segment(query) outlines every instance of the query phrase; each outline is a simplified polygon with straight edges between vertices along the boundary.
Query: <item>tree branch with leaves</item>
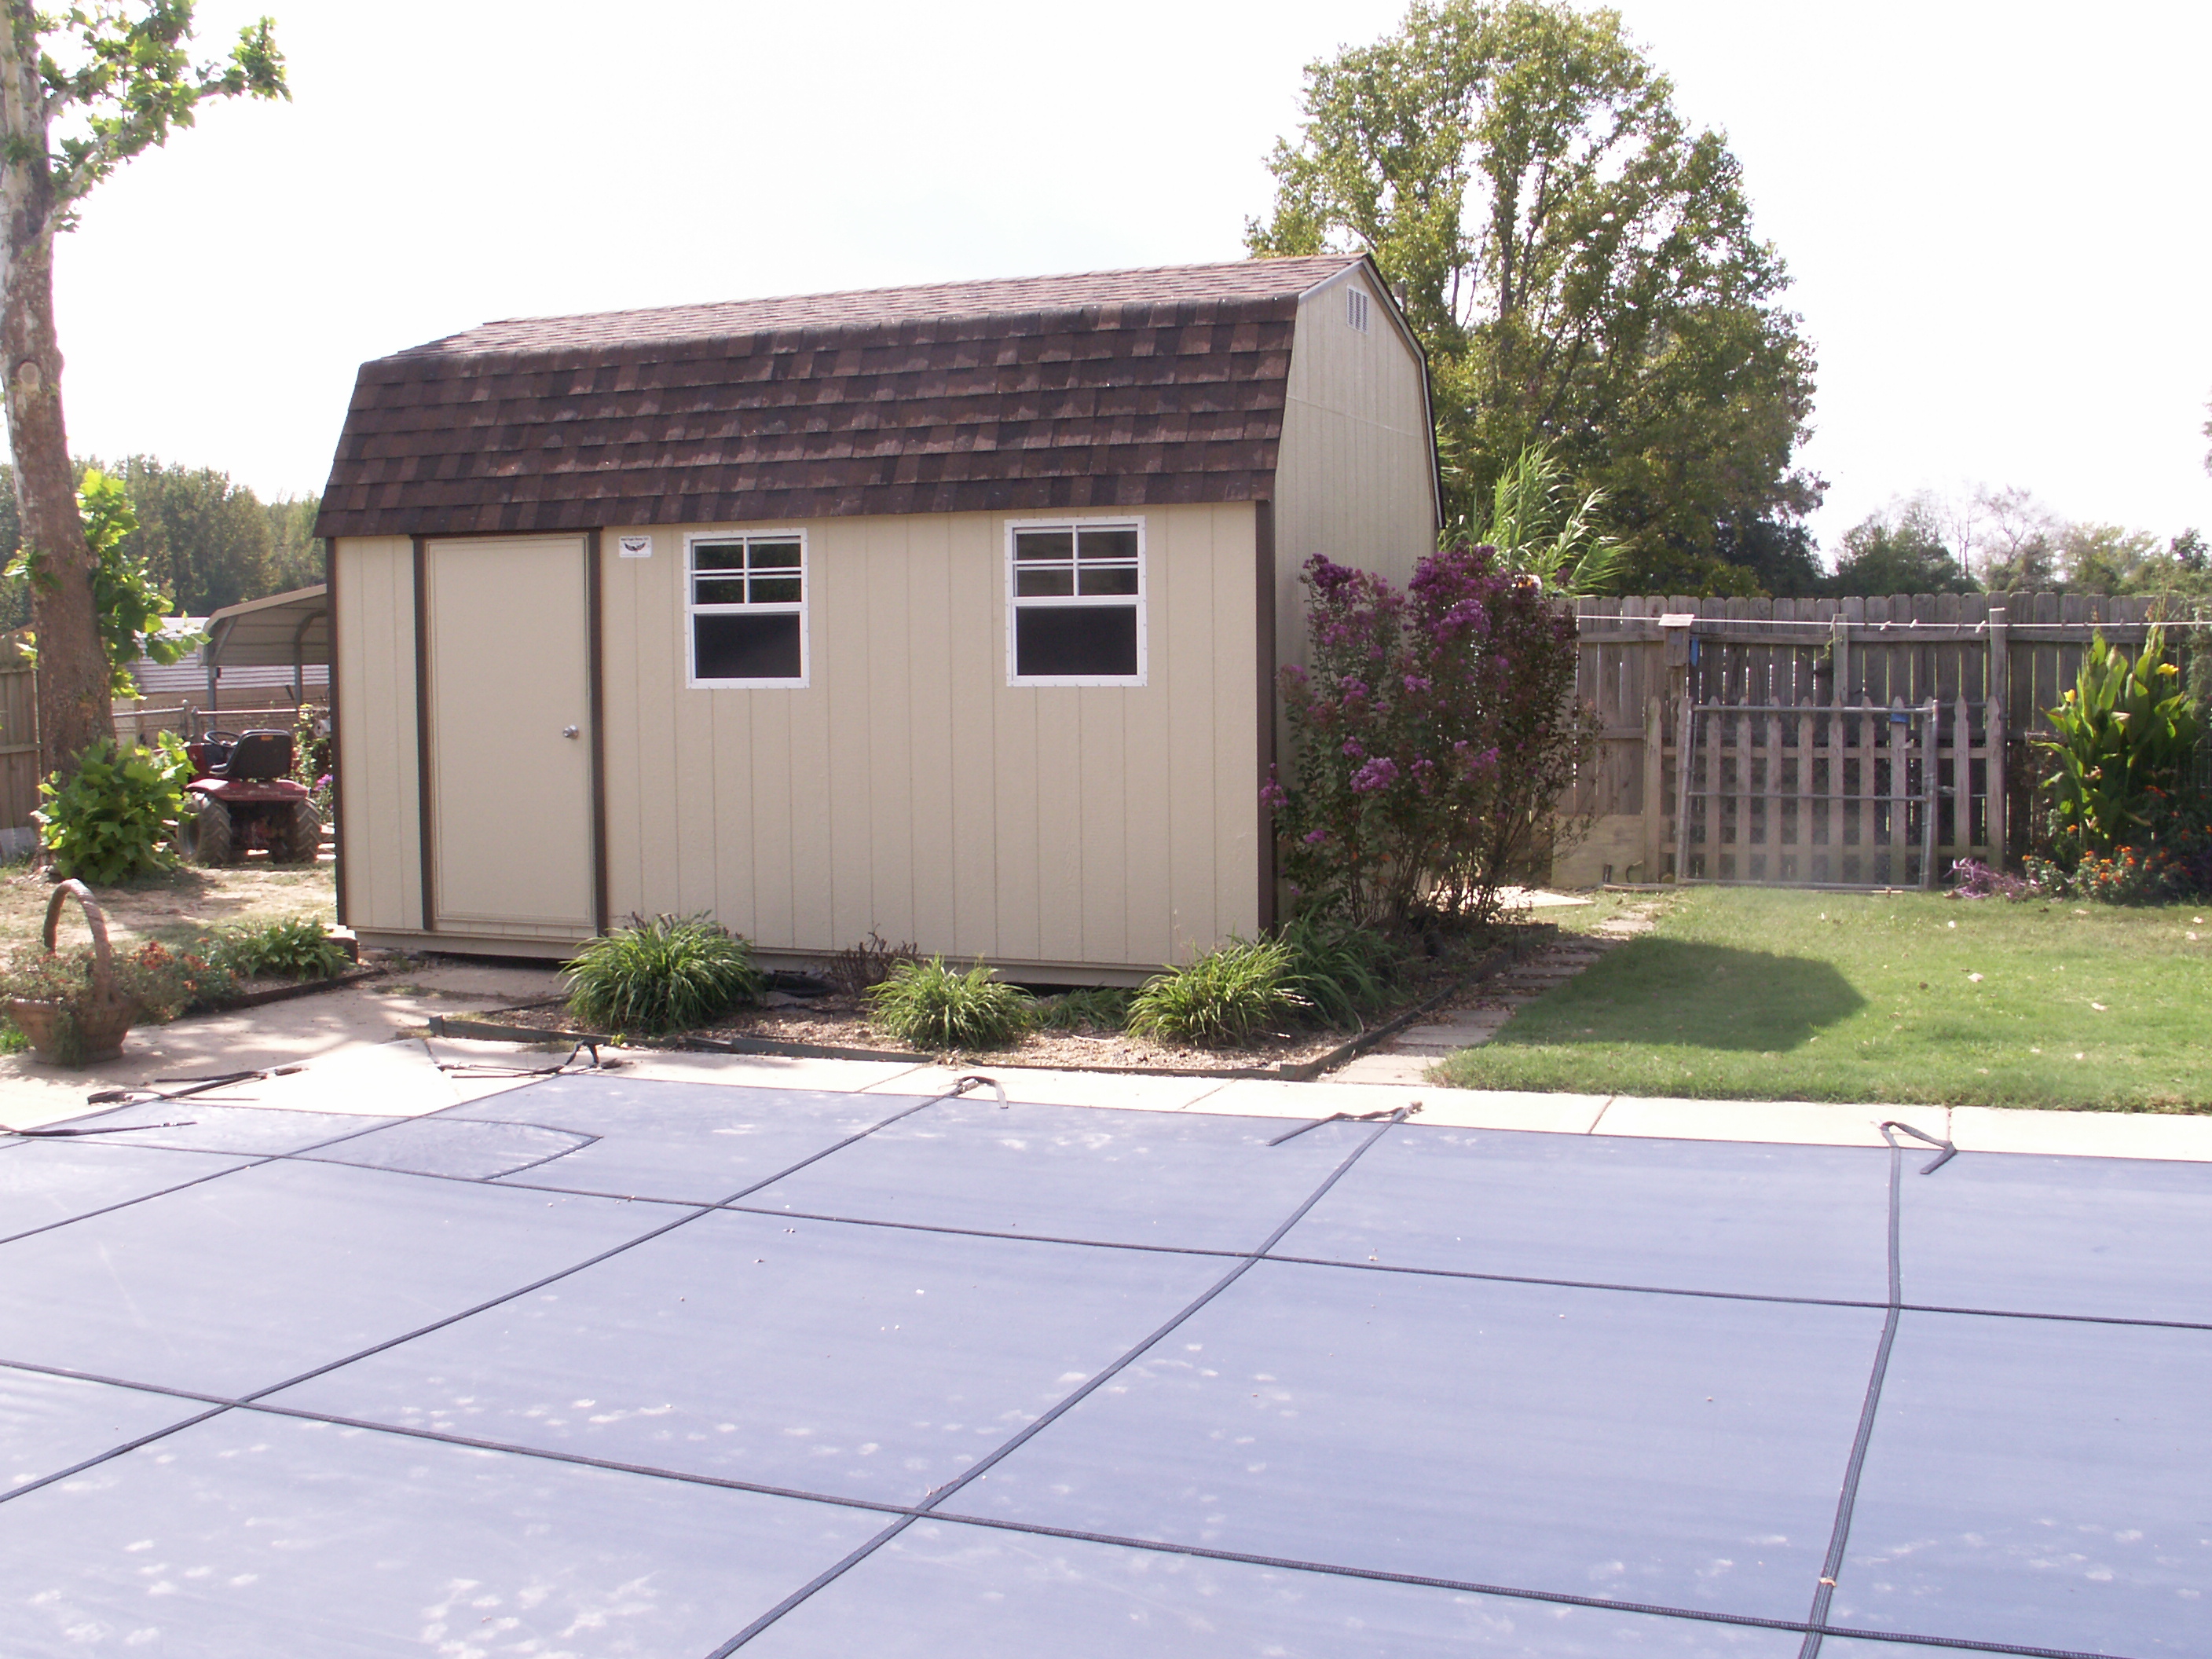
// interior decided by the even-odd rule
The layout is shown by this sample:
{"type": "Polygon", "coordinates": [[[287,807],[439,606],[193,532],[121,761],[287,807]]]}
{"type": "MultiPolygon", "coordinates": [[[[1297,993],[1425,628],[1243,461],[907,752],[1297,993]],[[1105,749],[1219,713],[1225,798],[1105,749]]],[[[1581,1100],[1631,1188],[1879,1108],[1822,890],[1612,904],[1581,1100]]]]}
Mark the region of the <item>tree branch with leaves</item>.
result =
{"type": "MultiPolygon", "coordinates": [[[[1820,497],[1820,482],[1791,467],[1812,404],[1814,356],[1781,297],[1788,278],[1778,253],[1753,234],[1741,168],[1720,133],[1692,128],[1674,109],[1672,86],[1632,41],[1615,11],[1581,10],[1556,0],[1415,3],[1399,33],[1308,67],[1302,128],[1272,154],[1278,192],[1271,217],[1246,227],[1255,255],[1368,251],[1375,256],[1430,356],[1447,490],[1454,512],[1471,515],[1532,447],[1545,447],[1578,497],[1601,491],[1606,528],[1620,540],[1626,581],[1747,588],[1759,581],[1747,546],[1784,542],[1820,497]]],[[[1792,543],[1809,576],[1809,539],[1792,543]]]]}
{"type": "Polygon", "coordinates": [[[209,99],[289,97],[270,19],[246,26],[226,59],[194,63],[187,49],[194,22],[191,0],[148,0],[134,7],[105,3],[41,12],[28,0],[0,0],[7,27],[0,31],[0,362],[25,552],[36,573],[32,613],[40,654],[38,700],[42,769],[67,775],[86,748],[111,735],[111,667],[101,638],[97,558],[87,538],[70,457],[61,394],[62,358],[54,323],[53,237],[73,227],[89,192],[123,164],[194,124],[199,105],[209,99]]]}

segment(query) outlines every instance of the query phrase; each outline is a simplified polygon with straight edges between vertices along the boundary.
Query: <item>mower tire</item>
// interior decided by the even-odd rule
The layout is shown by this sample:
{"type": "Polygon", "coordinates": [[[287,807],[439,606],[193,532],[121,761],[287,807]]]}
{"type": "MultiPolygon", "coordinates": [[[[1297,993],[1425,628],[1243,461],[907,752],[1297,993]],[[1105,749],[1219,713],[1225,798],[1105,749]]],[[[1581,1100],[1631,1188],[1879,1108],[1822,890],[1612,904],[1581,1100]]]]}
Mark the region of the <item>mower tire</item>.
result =
{"type": "Polygon", "coordinates": [[[188,855],[194,863],[208,866],[234,864],[240,858],[231,814],[222,801],[204,795],[191,795],[188,797],[182,826],[188,855]]]}
{"type": "Polygon", "coordinates": [[[313,863],[319,854],[323,828],[321,819],[312,802],[303,799],[292,802],[289,810],[271,823],[270,855],[273,862],[287,864],[313,863]]]}

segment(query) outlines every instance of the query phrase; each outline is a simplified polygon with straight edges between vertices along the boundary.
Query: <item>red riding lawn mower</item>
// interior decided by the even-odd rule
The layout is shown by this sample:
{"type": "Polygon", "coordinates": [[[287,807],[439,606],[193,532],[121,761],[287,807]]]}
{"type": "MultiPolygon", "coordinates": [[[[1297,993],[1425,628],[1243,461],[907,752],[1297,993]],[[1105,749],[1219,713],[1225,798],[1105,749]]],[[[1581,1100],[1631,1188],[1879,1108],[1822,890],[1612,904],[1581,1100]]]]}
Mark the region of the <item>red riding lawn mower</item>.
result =
{"type": "Polygon", "coordinates": [[[312,863],[317,858],[323,827],[307,787],[289,778],[294,758],[294,735],[282,730],[253,730],[241,733],[211,730],[185,746],[195,774],[188,783],[180,837],[191,860],[204,866],[236,863],[251,849],[264,850],[277,863],[312,863]]]}

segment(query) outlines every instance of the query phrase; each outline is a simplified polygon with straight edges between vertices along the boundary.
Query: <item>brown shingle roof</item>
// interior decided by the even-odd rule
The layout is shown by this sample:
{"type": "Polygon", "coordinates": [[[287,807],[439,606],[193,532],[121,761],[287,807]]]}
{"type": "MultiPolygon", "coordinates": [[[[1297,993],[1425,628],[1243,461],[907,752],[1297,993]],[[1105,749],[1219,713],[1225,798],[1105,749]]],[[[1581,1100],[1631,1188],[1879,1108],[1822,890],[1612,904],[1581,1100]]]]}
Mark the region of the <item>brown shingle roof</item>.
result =
{"type": "Polygon", "coordinates": [[[1271,494],[1297,295],[1359,261],[1332,256],[857,292],[493,323],[362,366],[316,526],[321,536],[546,531],[618,525],[749,521],[866,514],[1075,508],[1253,499],[1271,494]]]}

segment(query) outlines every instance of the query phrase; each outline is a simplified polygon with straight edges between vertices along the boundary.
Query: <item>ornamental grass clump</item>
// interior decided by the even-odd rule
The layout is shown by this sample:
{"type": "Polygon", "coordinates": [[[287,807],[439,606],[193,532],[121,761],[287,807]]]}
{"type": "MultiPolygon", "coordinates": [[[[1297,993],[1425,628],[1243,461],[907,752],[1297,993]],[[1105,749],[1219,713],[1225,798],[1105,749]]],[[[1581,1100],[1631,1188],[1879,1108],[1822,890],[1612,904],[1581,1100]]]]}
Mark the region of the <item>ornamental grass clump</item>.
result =
{"type": "Polygon", "coordinates": [[[980,961],[966,972],[948,969],[940,955],[921,962],[902,962],[892,968],[886,977],[866,991],[871,1023],[884,1032],[916,1047],[937,1051],[996,1048],[1013,1043],[1029,1027],[1034,1006],[1032,998],[1019,988],[1002,981],[980,961]]]}
{"type": "Polygon", "coordinates": [[[653,1035],[709,1024],[760,997],[767,980],[754,961],[750,945],[703,914],[681,918],[664,914],[648,920],[633,915],[629,924],[590,941],[564,966],[570,1012],[597,1030],[653,1035]]]}
{"type": "Polygon", "coordinates": [[[1310,910],[1284,926],[1277,936],[1290,951],[1291,963],[1285,985],[1307,1004],[1312,1018],[1321,1023],[1346,1029],[1358,1029],[1364,1017],[1389,1005],[1396,978],[1401,953],[1382,934],[1310,910]]]}
{"type": "Polygon", "coordinates": [[[1499,886],[1543,848],[1559,851],[1576,829],[1560,805],[1595,742],[1596,714],[1577,695],[1575,619],[1533,579],[1501,568],[1489,547],[1455,547],[1425,556],[1403,592],[1382,577],[1316,556],[1306,568],[1310,664],[1285,669],[1280,682],[1297,755],[1289,780],[1272,776],[1261,792],[1284,849],[1280,866],[1304,908],[1364,927],[1401,928],[1430,915],[1486,921],[1496,909],[1499,886]]]}
{"type": "Polygon", "coordinates": [[[1206,1047],[1237,1046],[1304,1013],[1313,1006],[1291,981],[1297,966],[1291,946],[1279,939],[1253,942],[1236,941],[1204,953],[1185,967],[1169,969],[1146,982],[1131,1002],[1127,1030],[1139,1036],[1206,1047]]]}

